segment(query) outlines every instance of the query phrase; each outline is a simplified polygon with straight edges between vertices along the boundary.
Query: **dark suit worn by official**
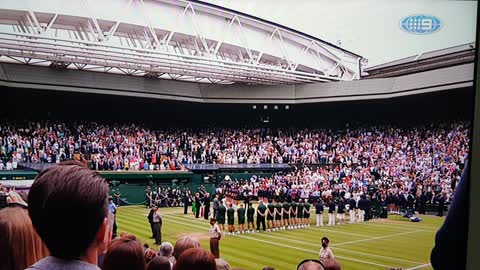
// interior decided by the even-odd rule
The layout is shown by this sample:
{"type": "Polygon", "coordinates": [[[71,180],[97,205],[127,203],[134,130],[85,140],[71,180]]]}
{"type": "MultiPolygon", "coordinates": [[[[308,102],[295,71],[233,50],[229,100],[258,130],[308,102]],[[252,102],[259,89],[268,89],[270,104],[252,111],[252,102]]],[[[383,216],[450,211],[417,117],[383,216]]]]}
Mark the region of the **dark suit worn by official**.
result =
{"type": "Polygon", "coordinates": [[[184,199],[183,197],[184,210],[184,214],[187,214],[188,212],[189,197],[185,194],[184,199]]]}
{"type": "Polygon", "coordinates": [[[210,198],[211,197],[207,196],[205,197],[204,198],[204,207],[205,205],[204,214],[204,219],[208,220],[209,219],[210,205],[210,198]]]}
{"type": "Polygon", "coordinates": [[[152,233],[152,238],[156,239],[155,238],[155,232],[153,220],[153,216],[154,212],[153,208],[151,208],[149,213],[147,217],[148,220],[150,224],[152,233]]]}

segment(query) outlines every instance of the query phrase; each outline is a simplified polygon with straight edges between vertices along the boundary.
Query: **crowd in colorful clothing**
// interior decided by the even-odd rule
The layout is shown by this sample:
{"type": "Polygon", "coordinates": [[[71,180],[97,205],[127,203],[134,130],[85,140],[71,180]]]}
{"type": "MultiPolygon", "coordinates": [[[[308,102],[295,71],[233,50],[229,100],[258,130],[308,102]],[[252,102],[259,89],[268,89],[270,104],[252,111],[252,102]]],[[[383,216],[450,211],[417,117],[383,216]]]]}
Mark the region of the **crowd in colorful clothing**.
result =
{"type": "Polygon", "coordinates": [[[195,129],[156,130],[132,124],[121,124],[79,123],[29,122],[23,125],[7,124],[0,126],[0,170],[14,170],[22,162],[45,163],[58,163],[64,160],[73,159],[89,163],[93,170],[183,170],[185,164],[199,163],[236,164],[286,163],[301,164],[294,172],[240,181],[228,179],[220,186],[229,197],[242,198],[252,196],[279,201],[318,198],[344,198],[356,194],[370,194],[369,189],[379,190],[378,199],[394,209],[411,204],[411,196],[417,202],[450,199],[466,159],[469,145],[469,124],[464,122],[432,124],[405,128],[376,125],[338,129],[195,129]]]}
{"type": "MultiPolygon", "coordinates": [[[[270,163],[343,164],[346,175],[350,173],[355,179],[361,178],[362,169],[374,168],[383,176],[403,178],[412,176],[439,179],[455,171],[456,164],[463,163],[467,156],[469,127],[467,123],[446,123],[405,128],[370,125],[365,127],[336,129],[215,129],[189,129],[155,130],[133,124],[123,125],[91,123],[77,123],[29,122],[25,124],[4,124],[0,126],[0,169],[14,169],[22,162],[47,163],[58,163],[64,160],[73,159],[90,161],[93,169],[100,170],[174,170],[183,169],[183,165],[195,163],[208,164],[255,164],[270,163]]],[[[333,170],[328,173],[322,173],[322,177],[331,178],[338,172],[333,170]]]]}

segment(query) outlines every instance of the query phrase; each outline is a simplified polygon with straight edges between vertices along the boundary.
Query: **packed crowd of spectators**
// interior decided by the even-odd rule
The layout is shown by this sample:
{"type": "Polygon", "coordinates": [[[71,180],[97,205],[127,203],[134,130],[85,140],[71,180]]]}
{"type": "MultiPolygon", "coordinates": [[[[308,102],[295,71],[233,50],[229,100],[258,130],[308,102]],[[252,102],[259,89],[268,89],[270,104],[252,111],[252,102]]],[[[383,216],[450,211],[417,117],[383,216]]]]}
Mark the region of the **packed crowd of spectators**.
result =
{"type": "MultiPolygon", "coordinates": [[[[67,162],[46,169],[36,179],[25,201],[21,196],[11,189],[8,194],[8,206],[0,210],[0,232],[4,237],[0,238],[0,246],[3,250],[0,254],[0,269],[17,270],[77,269],[90,270],[109,270],[118,269],[141,270],[227,270],[232,269],[226,260],[216,256],[201,245],[198,239],[188,236],[183,236],[174,243],[164,242],[160,243],[158,251],[139,241],[136,236],[123,233],[115,236],[115,212],[110,210],[111,200],[108,196],[108,184],[98,173],[87,168],[79,162],[67,162]],[[60,213],[70,211],[76,214],[67,219],[60,213]]],[[[320,254],[320,260],[306,260],[300,262],[298,269],[340,269],[339,265],[333,258],[325,259],[320,254]],[[333,267],[328,267],[331,262],[333,267]]],[[[273,270],[272,266],[263,269],[273,270]]]]}
{"type": "MultiPolygon", "coordinates": [[[[49,163],[57,163],[66,160],[90,161],[91,167],[96,170],[176,170],[183,169],[185,164],[199,163],[236,164],[286,163],[323,164],[345,164],[357,180],[362,172],[355,169],[373,167],[383,175],[403,178],[411,172],[421,177],[428,175],[438,179],[452,171],[454,163],[464,162],[467,155],[469,127],[467,123],[462,122],[424,125],[415,127],[402,128],[385,125],[381,126],[372,125],[361,127],[338,129],[216,129],[154,130],[136,125],[107,125],[95,123],[54,123],[48,122],[36,123],[30,122],[24,125],[5,124],[0,126],[0,170],[15,170],[20,162],[49,163]]],[[[329,178],[333,175],[322,175],[329,178]]]]}
{"type": "MultiPolygon", "coordinates": [[[[468,128],[464,123],[425,128],[356,130],[344,133],[340,132],[332,137],[323,137],[320,149],[320,161],[328,160],[327,165],[311,166],[307,162],[290,173],[281,173],[268,177],[253,177],[249,179],[231,179],[227,177],[218,187],[219,192],[235,200],[244,200],[250,198],[262,198],[281,202],[307,198],[311,202],[332,197],[337,201],[348,200],[351,196],[368,195],[370,199],[377,201],[379,207],[388,206],[390,211],[397,211],[408,208],[414,208],[421,213],[425,213],[426,203],[444,205],[450,201],[453,195],[453,191],[460,178],[467,156],[469,142],[468,135],[468,128]]],[[[312,137],[305,132],[304,138],[312,137]]]]}
{"type": "MultiPolygon", "coordinates": [[[[38,176],[27,197],[23,198],[12,189],[8,190],[7,207],[0,209],[0,234],[6,236],[0,239],[0,246],[3,250],[0,254],[0,269],[19,270],[75,269],[96,270],[124,269],[139,270],[184,270],[191,269],[218,270],[241,269],[231,268],[226,260],[205,249],[195,237],[183,236],[174,244],[167,242],[159,243],[159,250],[150,248],[148,244],[143,244],[134,236],[122,232],[119,236],[115,236],[115,212],[110,211],[110,197],[107,205],[108,184],[98,173],[77,162],[67,162],[47,169],[38,176]],[[67,211],[75,213],[68,219],[58,214],[67,211]],[[70,234],[73,230],[77,233],[70,234]]],[[[296,269],[304,270],[313,269],[326,270],[341,269],[340,264],[335,259],[327,237],[323,237],[318,259],[301,260],[296,269]]],[[[271,267],[266,267],[262,270],[275,270],[271,267]]],[[[449,245],[444,251],[450,251],[449,245]]],[[[260,201],[260,207],[264,207],[260,201]]]]}
{"type": "MultiPolygon", "coordinates": [[[[421,214],[425,214],[428,206],[442,207],[429,211],[439,211],[439,215],[443,214],[444,207],[452,200],[455,188],[460,179],[461,173],[464,167],[464,162],[459,162],[445,165],[452,170],[439,170],[431,165],[424,168],[425,172],[413,170],[401,170],[397,173],[392,174],[375,167],[365,168],[359,165],[350,167],[337,165],[333,166],[325,166],[314,169],[304,166],[290,173],[281,173],[275,174],[270,177],[253,177],[249,179],[232,179],[228,176],[217,187],[217,193],[236,201],[248,201],[257,199],[265,201],[288,202],[297,201],[301,199],[314,203],[318,201],[327,202],[330,198],[336,203],[354,198],[357,202],[364,195],[370,206],[378,211],[384,207],[393,212],[405,212],[408,208],[417,211],[421,214]]],[[[379,212],[375,212],[378,218],[379,212]]]]}
{"type": "MultiPolygon", "coordinates": [[[[404,208],[413,202],[421,213],[427,202],[440,202],[444,204],[450,200],[467,156],[469,144],[469,124],[464,122],[434,124],[405,128],[371,125],[366,127],[335,129],[221,129],[195,130],[152,130],[134,125],[106,125],[95,123],[31,123],[21,126],[6,124],[0,127],[0,170],[15,170],[20,162],[55,163],[72,159],[85,163],[89,162],[91,168],[97,170],[183,170],[185,164],[197,163],[248,164],[271,163],[303,163],[292,173],[242,181],[228,179],[219,186],[229,198],[240,199],[251,196],[269,199],[286,200],[301,198],[311,199],[333,197],[338,199],[360,194],[368,194],[392,210],[404,208]]],[[[158,191],[152,199],[162,206],[182,205],[180,191],[171,189],[158,191]]]]}

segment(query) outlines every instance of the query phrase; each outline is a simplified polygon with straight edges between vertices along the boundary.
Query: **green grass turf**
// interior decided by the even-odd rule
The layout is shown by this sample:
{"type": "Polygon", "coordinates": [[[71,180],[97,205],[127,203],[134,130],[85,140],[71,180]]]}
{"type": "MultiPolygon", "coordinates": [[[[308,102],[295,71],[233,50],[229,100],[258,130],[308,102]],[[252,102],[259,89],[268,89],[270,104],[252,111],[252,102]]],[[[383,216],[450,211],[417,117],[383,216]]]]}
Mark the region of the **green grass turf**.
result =
{"type": "MultiPolygon", "coordinates": [[[[296,269],[297,264],[305,258],[317,259],[320,248],[320,239],[324,236],[328,237],[333,251],[343,270],[400,268],[405,269],[433,269],[429,265],[430,252],[434,244],[435,231],[440,227],[444,219],[433,216],[420,216],[424,220],[419,223],[414,223],[395,215],[390,215],[388,219],[378,219],[359,224],[349,224],[319,228],[313,227],[295,230],[226,236],[220,240],[220,256],[226,259],[232,267],[239,267],[249,270],[259,270],[266,266],[272,266],[279,270],[285,270],[296,269]]],[[[192,214],[183,215],[183,208],[160,208],[163,218],[162,235],[162,241],[174,242],[183,235],[188,234],[200,239],[202,247],[209,249],[208,221],[201,219],[195,219],[192,214]]],[[[147,243],[153,248],[158,249],[151,237],[150,227],[147,219],[148,209],[142,206],[127,206],[118,208],[117,220],[119,233],[123,231],[137,236],[143,243],[147,243]]],[[[311,215],[310,225],[315,225],[315,215],[311,215]]],[[[326,213],[323,222],[328,222],[326,213]]]]}

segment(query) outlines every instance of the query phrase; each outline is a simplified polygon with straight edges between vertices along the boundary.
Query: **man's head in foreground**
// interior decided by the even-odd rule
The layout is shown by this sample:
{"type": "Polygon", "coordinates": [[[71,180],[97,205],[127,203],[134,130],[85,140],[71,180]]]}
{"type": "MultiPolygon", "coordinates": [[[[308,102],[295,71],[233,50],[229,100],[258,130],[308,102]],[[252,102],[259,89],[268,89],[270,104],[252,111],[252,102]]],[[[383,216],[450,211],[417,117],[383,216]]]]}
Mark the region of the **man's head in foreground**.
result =
{"type": "Polygon", "coordinates": [[[31,188],[28,196],[30,217],[35,228],[53,256],[68,260],[82,260],[94,264],[98,255],[104,252],[109,240],[108,211],[107,205],[108,189],[108,184],[98,173],[77,162],[69,161],[49,168],[39,174],[36,178],[31,188]]]}
{"type": "Polygon", "coordinates": [[[300,262],[298,266],[297,265],[297,270],[325,270],[323,263],[322,263],[318,260],[305,260],[301,262],[300,262]]]}

